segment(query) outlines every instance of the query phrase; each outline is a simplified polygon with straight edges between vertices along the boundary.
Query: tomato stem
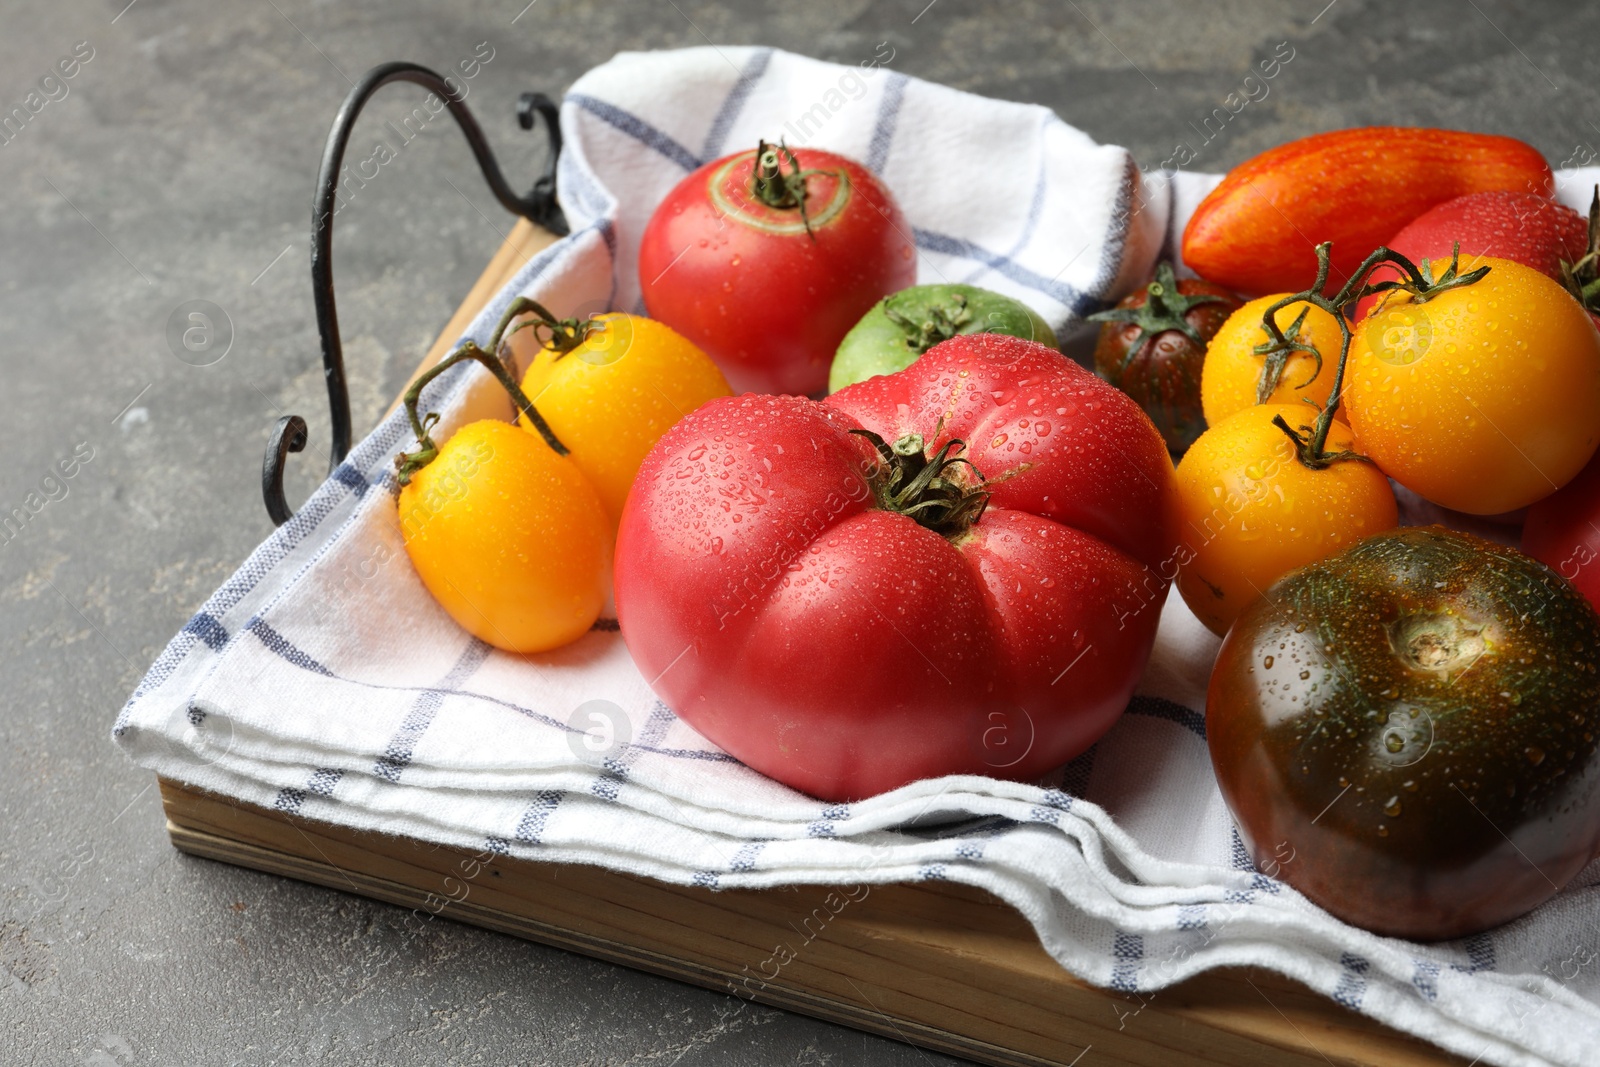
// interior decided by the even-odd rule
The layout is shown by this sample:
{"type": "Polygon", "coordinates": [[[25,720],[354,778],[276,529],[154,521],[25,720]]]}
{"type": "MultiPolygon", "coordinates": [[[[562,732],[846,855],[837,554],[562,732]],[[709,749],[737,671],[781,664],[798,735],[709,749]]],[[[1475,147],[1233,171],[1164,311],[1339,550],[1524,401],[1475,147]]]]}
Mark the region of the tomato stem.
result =
{"type": "Polygon", "coordinates": [[[874,431],[853,428],[850,433],[861,436],[874,446],[882,461],[869,476],[879,507],[908,516],[921,525],[946,537],[958,534],[977,522],[987,507],[989,493],[982,488],[983,476],[970,461],[954,454],[965,449],[965,443],[958,439],[949,440],[933,457],[927,456],[924,438],[919,434],[906,434],[890,444],[874,431]],[[966,464],[976,478],[976,484],[948,477],[949,469],[957,464],[966,464]]]}
{"type": "Polygon", "coordinates": [[[814,169],[803,169],[794,153],[781,140],[776,147],[758,139],[751,191],[753,196],[768,207],[780,210],[798,209],[808,236],[815,241],[806,205],[809,194],[806,183],[809,177],[825,172],[814,169]],[[783,163],[786,159],[791,169],[787,174],[783,170],[783,163]]]}
{"type": "Polygon", "coordinates": [[[505,339],[517,330],[529,326],[550,330],[550,338],[543,343],[563,354],[582,341],[590,328],[576,319],[556,320],[540,303],[520,296],[506,310],[491,337],[488,351],[469,340],[418,378],[405,392],[404,405],[419,445],[416,451],[396,455],[397,481],[402,486],[407,485],[413,475],[435,459],[439,450],[429,433],[440,417],[431,411],[419,418],[418,409],[421,391],[436,378],[455,365],[468,360],[479,362],[490,371],[551,449],[563,457],[570,453],[521,389],[513,375],[515,368],[509,358],[503,361],[490,353],[499,353],[505,339]],[[511,328],[513,319],[530,312],[537,317],[511,328]]]}
{"type": "MultiPolygon", "coordinates": [[[[1317,245],[1318,272],[1310,289],[1283,297],[1264,310],[1263,327],[1270,340],[1254,350],[1266,358],[1258,391],[1258,403],[1266,402],[1261,393],[1269,372],[1276,366],[1276,373],[1281,376],[1283,364],[1292,352],[1308,352],[1317,362],[1317,369],[1305,385],[1315,380],[1322,370],[1322,355],[1315,347],[1296,339],[1306,312],[1296,319],[1287,336],[1276,323],[1276,312],[1301,301],[1333,315],[1341,328],[1341,347],[1330,394],[1312,425],[1293,429],[1280,414],[1272,422],[1294,442],[1298,460],[1311,470],[1320,470],[1342,460],[1371,461],[1352,450],[1326,451],[1326,442],[1342,397],[1349,351],[1353,335],[1346,311],[1365,296],[1406,292],[1415,304],[1425,303],[1441,293],[1475,283],[1490,273],[1487,264],[1462,276],[1459,272],[1459,242],[1455,245],[1449,267],[1435,279],[1430,262],[1425,259],[1420,268],[1405,256],[1383,245],[1373,251],[1331,299],[1324,294],[1330,269],[1331,241],[1317,245]],[[1404,278],[1370,283],[1365,280],[1378,266],[1387,264],[1402,271],[1404,278]]],[[[1273,389],[1266,389],[1265,397],[1269,399],[1273,389]]],[[[1372,314],[1383,309],[1381,302],[1372,314]]]]}

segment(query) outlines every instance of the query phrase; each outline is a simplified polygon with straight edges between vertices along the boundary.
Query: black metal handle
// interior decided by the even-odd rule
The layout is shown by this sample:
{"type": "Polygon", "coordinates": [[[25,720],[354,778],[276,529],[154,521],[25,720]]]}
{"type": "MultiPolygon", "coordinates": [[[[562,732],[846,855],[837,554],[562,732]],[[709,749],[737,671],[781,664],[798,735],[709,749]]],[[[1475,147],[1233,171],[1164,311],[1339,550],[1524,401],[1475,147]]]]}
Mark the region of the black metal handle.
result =
{"type": "MultiPolygon", "coordinates": [[[[462,130],[489,187],[502,206],[561,237],[570,231],[556,199],[556,165],[562,145],[556,104],[542,93],[522,93],[516,108],[521,128],[532,129],[538,116],[544,120],[549,149],[548,165],[526,196],[519,197],[510,189],[478,124],[462,99],[458,98],[439,74],[413,62],[391,62],[372,68],[353,87],[336,115],[322,158],[313,213],[311,273],[332,425],[329,474],[343,461],[352,444],[351,418],[332,276],[332,230],[341,168],[348,141],[361,110],[379,88],[396,80],[417,84],[440,96],[462,130]]],[[[287,452],[301,452],[307,441],[306,423],[296,414],[282,417],[273,430],[263,462],[262,487],[267,510],[275,525],[283,525],[293,514],[282,493],[287,452]]]]}

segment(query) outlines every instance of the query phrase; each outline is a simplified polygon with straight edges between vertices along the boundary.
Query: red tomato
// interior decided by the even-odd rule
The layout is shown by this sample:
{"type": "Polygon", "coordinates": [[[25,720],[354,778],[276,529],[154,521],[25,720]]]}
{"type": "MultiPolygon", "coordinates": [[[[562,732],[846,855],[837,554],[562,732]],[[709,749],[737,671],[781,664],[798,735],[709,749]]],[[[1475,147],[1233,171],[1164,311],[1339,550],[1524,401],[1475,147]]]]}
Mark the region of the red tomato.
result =
{"type": "Polygon", "coordinates": [[[1524,552],[1553,568],[1576,587],[1591,603],[1600,609],[1600,455],[1597,455],[1574,479],[1558,491],[1529,507],[1520,545],[1524,552]]]}
{"type": "MultiPolygon", "coordinates": [[[[1462,263],[1481,256],[1511,260],[1539,271],[1559,282],[1563,279],[1562,264],[1577,262],[1587,251],[1587,224],[1575,210],[1536,193],[1499,190],[1469,194],[1440,204],[1412,221],[1386,242],[1386,246],[1420,266],[1425,258],[1431,262],[1435,278],[1446,270],[1458,244],[1462,263]]],[[[1368,276],[1368,283],[1400,279],[1401,271],[1393,265],[1383,264],[1368,276]]],[[[1358,301],[1354,321],[1361,322],[1382,297],[1377,293],[1358,301]]]]}
{"type": "Polygon", "coordinates": [[[1172,569],[1172,467],[1163,438],[1134,401],[1045,345],[982,333],[945,340],[903,371],[855,384],[823,400],[749,395],[710,401],[671,429],[644,462],[624,511],[616,556],[615,594],[622,632],[643,675],[681,717],[747,765],[795,788],[830,801],[865,797],[926,777],[963,773],[1033,779],[1093,744],[1121,713],[1148,657],[1172,569]]]}
{"type": "Polygon", "coordinates": [[[843,337],[877,301],[916,282],[916,261],[910,226],[887,189],[863,166],[834,153],[802,148],[791,153],[765,146],[704,164],[681,181],[660,204],[644,230],[639,255],[641,287],[650,316],[664,322],[710,354],[735,390],[816,395],[825,390],[830,363],[843,337]]]}

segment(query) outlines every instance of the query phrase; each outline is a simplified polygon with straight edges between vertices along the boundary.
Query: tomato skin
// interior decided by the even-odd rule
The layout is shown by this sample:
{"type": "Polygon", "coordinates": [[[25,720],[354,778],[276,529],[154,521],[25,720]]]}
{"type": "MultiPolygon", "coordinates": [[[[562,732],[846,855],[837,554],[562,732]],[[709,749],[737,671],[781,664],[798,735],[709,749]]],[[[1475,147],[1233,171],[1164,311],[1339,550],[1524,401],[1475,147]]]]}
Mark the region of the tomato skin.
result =
{"type": "MultiPolygon", "coordinates": [[[[664,431],[685,414],[713,397],[729,395],[731,390],[719,370],[702,351],[666,325],[641,316],[613,313],[594,317],[586,340],[564,355],[546,346],[538,348],[531,329],[513,334],[510,343],[520,359],[526,354],[528,369],[520,386],[558,437],[571,451],[571,460],[594,487],[615,526],[640,463],[664,431]]],[[[532,426],[523,414],[518,421],[531,432],[532,426]]]]}
{"type": "Polygon", "coordinates": [[[1550,897],[1590,861],[1600,843],[1600,692],[1593,657],[1600,644],[1600,615],[1552,571],[1510,549],[1440,527],[1394,530],[1287,577],[1240,617],[1220,649],[1207,697],[1207,739],[1219,784],[1256,862],[1341,919],[1381,934],[1427,940],[1462,936],[1512,920],[1550,897]]]}
{"type": "Polygon", "coordinates": [[[1489,274],[1473,284],[1445,292],[1418,306],[1400,294],[1357,326],[1351,346],[1344,408],[1361,447],[1388,475],[1425,498],[1450,509],[1476,515],[1499,514],[1527,506],[1574,478],[1600,445],[1600,338],[1586,312],[1559,284],[1535,270],[1507,260],[1462,257],[1462,274],[1488,264],[1489,274]]]}
{"type": "Polygon", "coordinates": [[[825,388],[831,360],[843,337],[881,298],[915,283],[916,257],[910,227],[890,193],[869,171],[851,159],[821,150],[800,148],[793,151],[801,168],[826,171],[808,179],[809,234],[797,209],[768,208],[750,194],[757,153],[739,152],[699,167],[670,191],[647,223],[638,253],[641,287],[650,316],[667,324],[712,356],[735,390],[815,395],[825,388]]]}
{"type": "Polygon", "coordinates": [[[604,606],[612,538],[611,525],[593,488],[569,458],[559,457],[533,433],[499,420],[480,420],[455,431],[432,462],[415,473],[399,494],[398,515],[408,555],[432,597],[466,630],[497,648],[520,653],[549,650],[574,640],[590,628],[604,606]]]}
{"type": "Polygon", "coordinates": [[[671,429],[645,461],[624,512],[618,540],[616,598],[623,635],[643,675],[681,717],[749,766],[808,794],[830,800],[858,799],[926,777],[973,772],[1027,780],[1059,765],[1091,744],[1121,713],[1149,654],[1167,585],[1158,568],[1170,555],[1170,460],[1160,436],[1133,402],[1052,349],[1010,336],[974,335],[944,341],[901,372],[853,385],[823,401],[751,395],[712,401],[671,429]],[[889,441],[922,432],[930,455],[953,437],[969,442],[971,462],[990,479],[989,507],[971,527],[947,538],[879,505],[868,477],[877,455],[851,428],[870,428],[889,441]]]}
{"type": "Polygon", "coordinates": [[[1338,288],[1369,253],[1434,205],[1471,193],[1493,190],[1527,191],[1549,196],[1553,188],[1551,169],[1536,149],[1514,138],[1434,129],[1367,127],[1316,134],[1269,149],[1234,169],[1200,204],[1184,230],[1182,260],[1205,278],[1244,293],[1307,290],[1315,281],[1317,262],[1313,248],[1322,241],[1333,241],[1331,287],[1338,288]]]}
{"type": "MultiPolygon", "coordinates": [[[[1315,413],[1305,404],[1251,406],[1207,430],[1183,458],[1176,473],[1178,510],[1184,547],[1177,582],[1187,605],[1208,628],[1220,635],[1279,578],[1290,571],[1333,554],[1367,536],[1394,527],[1399,517],[1389,482],[1375,466],[1356,460],[1338,461],[1319,471],[1300,464],[1290,440],[1272,421],[1278,415],[1297,429],[1311,422],[1315,413]]],[[[1327,449],[1335,453],[1354,447],[1350,429],[1335,421],[1328,436],[1327,449]]]]}
{"type": "MultiPolygon", "coordinates": [[[[1287,294],[1262,296],[1243,305],[1229,317],[1208,345],[1201,380],[1201,398],[1207,426],[1215,426],[1240,411],[1256,404],[1258,384],[1265,358],[1254,353],[1254,348],[1270,339],[1262,323],[1266,310],[1287,294]]],[[[1281,377],[1268,402],[1274,404],[1299,404],[1303,397],[1322,407],[1329,397],[1342,343],[1342,332],[1334,315],[1300,301],[1277,311],[1273,319],[1285,336],[1303,310],[1307,316],[1295,338],[1316,348],[1323,358],[1320,370],[1315,359],[1307,353],[1295,352],[1286,360],[1281,377]]]]}
{"type": "Polygon", "coordinates": [[[1593,604],[1600,608],[1600,452],[1580,474],[1555,493],[1529,507],[1522,533],[1521,547],[1524,552],[1554,569],[1577,588],[1593,604]]]}

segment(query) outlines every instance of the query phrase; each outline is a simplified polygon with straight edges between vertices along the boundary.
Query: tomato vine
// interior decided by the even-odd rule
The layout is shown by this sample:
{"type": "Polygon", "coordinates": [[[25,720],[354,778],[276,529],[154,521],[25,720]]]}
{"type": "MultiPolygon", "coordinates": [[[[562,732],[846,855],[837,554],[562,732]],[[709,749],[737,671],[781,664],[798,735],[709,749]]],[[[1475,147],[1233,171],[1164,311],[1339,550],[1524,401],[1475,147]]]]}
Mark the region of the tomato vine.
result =
{"type": "Polygon", "coordinates": [[[1331,261],[1332,241],[1316,245],[1318,264],[1316,278],[1309,289],[1282,297],[1263,311],[1263,328],[1270,339],[1253,350],[1265,358],[1258,395],[1270,395],[1277,383],[1267,384],[1270,374],[1281,375],[1284,363],[1293,352],[1305,352],[1317,363],[1311,381],[1322,372],[1322,355],[1315,347],[1297,339],[1304,311],[1286,333],[1276,323],[1277,312],[1299,302],[1317,307],[1334,316],[1341,329],[1341,347],[1331,390],[1313,425],[1294,428],[1279,414],[1272,422],[1293,441],[1298,461],[1311,470],[1321,470],[1340,460],[1371,461],[1355,450],[1326,451],[1327,438],[1342,398],[1344,378],[1353,334],[1347,310],[1364,297],[1383,294],[1384,298],[1373,310],[1372,315],[1380,313],[1390,293],[1407,292],[1413,304],[1422,304],[1444,292],[1476,283],[1490,272],[1487,264],[1463,275],[1459,273],[1459,242],[1454,248],[1449,267],[1435,279],[1428,259],[1419,267],[1407,257],[1383,245],[1372,251],[1331,299],[1325,293],[1331,261]],[[1376,267],[1387,264],[1400,270],[1404,277],[1369,284],[1365,281],[1376,267]]]}

